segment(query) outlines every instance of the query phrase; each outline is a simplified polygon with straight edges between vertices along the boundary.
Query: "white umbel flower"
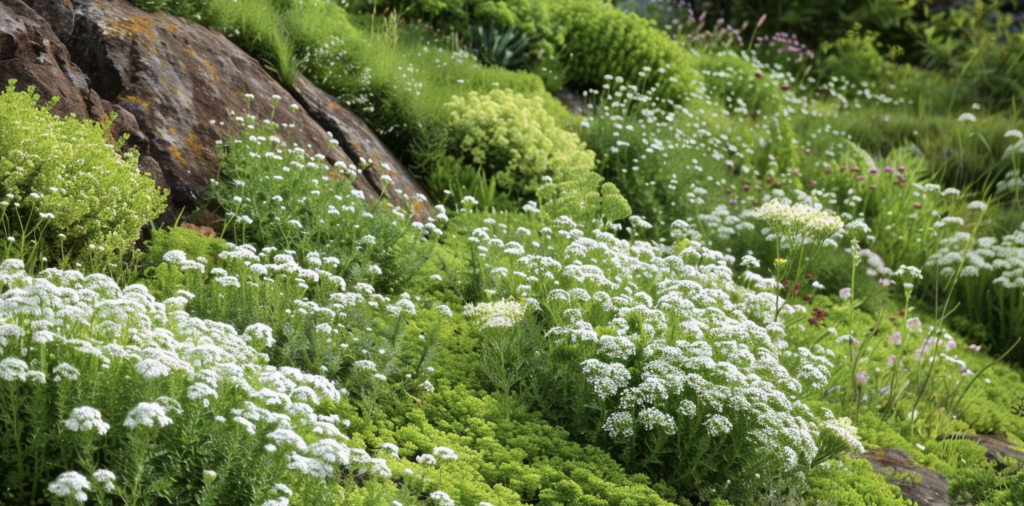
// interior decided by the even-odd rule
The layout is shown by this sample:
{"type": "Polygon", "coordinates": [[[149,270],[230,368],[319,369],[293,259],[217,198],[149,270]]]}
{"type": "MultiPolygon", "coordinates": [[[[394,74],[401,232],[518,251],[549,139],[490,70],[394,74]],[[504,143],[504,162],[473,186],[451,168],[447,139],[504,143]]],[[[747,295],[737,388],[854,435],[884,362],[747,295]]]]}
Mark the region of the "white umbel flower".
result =
{"type": "Polygon", "coordinates": [[[84,503],[88,498],[86,491],[92,489],[89,480],[84,476],[74,471],[69,471],[61,474],[52,482],[48,486],[48,490],[55,495],[59,497],[72,497],[80,503],[84,503]]]}
{"type": "Polygon", "coordinates": [[[101,412],[96,409],[85,405],[74,409],[68,419],[63,421],[63,424],[70,430],[74,432],[86,432],[94,430],[100,435],[105,435],[110,426],[102,420],[101,412]]]}
{"type": "Polygon", "coordinates": [[[171,424],[173,422],[171,418],[167,416],[165,408],[157,403],[153,403],[141,402],[134,408],[129,413],[124,423],[126,427],[133,429],[139,426],[151,427],[156,426],[161,428],[171,424]]]}

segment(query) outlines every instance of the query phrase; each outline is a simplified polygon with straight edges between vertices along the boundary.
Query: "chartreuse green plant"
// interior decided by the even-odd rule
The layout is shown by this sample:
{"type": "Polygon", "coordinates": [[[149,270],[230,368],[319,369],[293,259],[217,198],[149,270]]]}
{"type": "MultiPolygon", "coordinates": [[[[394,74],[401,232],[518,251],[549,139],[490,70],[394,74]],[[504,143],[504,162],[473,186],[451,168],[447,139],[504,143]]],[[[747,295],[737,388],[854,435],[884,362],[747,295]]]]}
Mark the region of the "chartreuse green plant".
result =
{"type": "Polygon", "coordinates": [[[449,106],[451,110],[448,125],[453,153],[465,153],[467,162],[484,169],[488,176],[496,178],[499,189],[524,197],[534,195],[545,176],[557,182],[564,182],[591,171],[594,166],[594,156],[575,134],[562,130],[544,109],[542,100],[497,88],[484,96],[472,91],[465,97],[455,96],[449,106]]]}
{"type": "Polygon", "coordinates": [[[157,188],[149,175],[139,173],[136,152],[119,152],[121,140],[112,145],[102,124],[70,118],[63,119],[52,116],[49,111],[56,101],[52,99],[41,108],[36,106],[40,98],[31,87],[25,92],[16,92],[12,80],[0,95],[0,121],[5,125],[0,134],[0,231],[4,237],[0,249],[5,258],[22,258],[33,271],[51,264],[79,262],[92,258],[101,266],[132,252],[142,225],[157,217],[165,205],[165,193],[157,188]]]}
{"type": "Polygon", "coordinates": [[[808,504],[830,504],[846,506],[867,506],[871,505],[886,506],[911,506],[913,502],[903,498],[899,488],[887,482],[886,478],[874,472],[871,463],[866,460],[844,457],[843,459],[829,461],[826,465],[816,468],[808,477],[810,489],[804,497],[808,504]]]}
{"type": "Polygon", "coordinates": [[[662,31],[634,13],[627,14],[604,2],[593,0],[569,0],[556,3],[555,16],[566,25],[565,43],[557,55],[565,66],[568,84],[580,89],[599,88],[604,82],[606,76],[622,77],[629,83],[638,85],[642,91],[657,87],[661,95],[678,103],[685,102],[694,88],[699,77],[694,68],[693,57],[686,49],[662,31]]]}

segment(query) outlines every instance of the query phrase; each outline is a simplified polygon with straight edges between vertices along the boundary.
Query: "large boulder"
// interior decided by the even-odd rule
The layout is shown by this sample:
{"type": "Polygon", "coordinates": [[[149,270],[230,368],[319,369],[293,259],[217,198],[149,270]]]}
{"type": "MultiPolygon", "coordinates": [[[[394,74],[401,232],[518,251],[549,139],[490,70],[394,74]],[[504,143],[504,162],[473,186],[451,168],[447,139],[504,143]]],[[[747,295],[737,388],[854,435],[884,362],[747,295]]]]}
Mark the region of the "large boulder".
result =
{"type": "Polygon", "coordinates": [[[179,209],[197,205],[210,181],[219,174],[215,143],[243,129],[233,118],[249,114],[290,126],[285,137],[313,154],[324,154],[327,163],[356,166],[362,157],[371,160],[353,183],[372,199],[381,196],[381,174],[387,173],[393,181],[384,193],[393,204],[408,204],[420,220],[433,213],[425,199],[416,198],[423,190],[360,119],[303,78],[294,93],[284,88],[255,60],[215,30],[163,13],[148,13],[123,0],[0,0],[0,84],[16,78],[19,91],[33,85],[44,100],[61,97],[52,113],[102,121],[116,113],[111,130],[116,137],[128,133],[128,144],[141,153],[140,168],[152,174],[157,184],[170,189],[171,206],[166,216],[173,218],[179,209]],[[315,109],[312,117],[304,107],[315,109]]]}
{"type": "Polygon", "coordinates": [[[324,154],[330,163],[340,162],[351,165],[352,161],[339,149],[330,144],[324,130],[300,108],[291,107],[294,103],[289,94],[259,63],[218,32],[165,13],[148,13],[123,0],[73,0],[76,9],[75,28],[67,44],[73,61],[89,76],[91,88],[102,98],[132,113],[139,127],[139,135],[132,136],[128,143],[158,163],[169,188],[173,207],[192,206],[199,201],[210,180],[219,176],[215,142],[244,128],[232,118],[249,113],[262,120],[272,118],[277,122],[296,126],[288,132],[289,139],[313,153],[324,154]]]}
{"type": "Polygon", "coordinates": [[[71,0],[22,0],[35,11],[48,23],[55,34],[61,42],[67,41],[73,31],[75,16],[74,7],[71,0]]]}

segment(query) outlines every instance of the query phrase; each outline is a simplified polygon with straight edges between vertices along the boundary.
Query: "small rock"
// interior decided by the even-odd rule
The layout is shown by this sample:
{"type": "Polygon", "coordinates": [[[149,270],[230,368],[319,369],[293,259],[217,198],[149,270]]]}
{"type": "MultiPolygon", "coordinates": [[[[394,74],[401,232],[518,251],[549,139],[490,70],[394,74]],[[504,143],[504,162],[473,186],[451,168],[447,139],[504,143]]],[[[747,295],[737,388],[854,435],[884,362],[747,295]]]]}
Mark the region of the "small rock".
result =
{"type": "Polygon", "coordinates": [[[914,465],[908,454],[901,450],[892,448],[886,448],[870,451],[855,457],[865,459],[871,463],[876,473],[886,476],[887,482],[900,488],[904,498],[911,500],[922,506],[948,506],[950,502],[948,493],[949,487],[948,479],[943,475],[933,470],[914,465]],[[901,477],[910,477],[915,479],[897,479],[901,477]],[[922,478],[917,482],[915,474],[922,478]]]}

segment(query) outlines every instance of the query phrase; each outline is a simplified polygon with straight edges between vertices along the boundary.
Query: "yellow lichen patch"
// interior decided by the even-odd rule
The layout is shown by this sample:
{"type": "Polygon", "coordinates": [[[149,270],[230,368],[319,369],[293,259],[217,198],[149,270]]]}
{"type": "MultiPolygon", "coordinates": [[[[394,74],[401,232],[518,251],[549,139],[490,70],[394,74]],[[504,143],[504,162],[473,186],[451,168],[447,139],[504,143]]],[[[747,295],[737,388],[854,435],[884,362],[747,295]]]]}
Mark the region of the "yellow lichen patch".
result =
{"type": "Polygon", "coordinates": [[[153,30],[155,25],[151,19],[139,17],[124,19],[107,19],[106,21],[110,31],[124,38],[129,38],[139,40],[146,47],[156,53],[156,45],[157,40],[153,30]],[[145,40],[136,38],[141,35],[150,42],[145,40]]]}
{"type": "Polygon", "coordinates": [[[149,112],[149,106],[146,102],[139,98],[135,96],[122,97],[124,98],[119,97],[119,101],[123,100],[124,101],[132,103],[143,106],[146,111],[149,112]]]}
{"type": "Polygon", "coordinates": [[[169,130],[172,135],[177,135],[176,129],[172,127],[169,130]]]}
{"type": "Polygon", "coordinates": [[[172,34],[176,33],[179,27],[175,25],[167,25],[167,27],[168,31],[172,34]]]}
{"type": "Polygon", "coordinates": [[[182,156],[180,152],[174,145],[170,145],[169,150],[176,160],[180,163],[185,164],[185,161],[182,156]]]}
{"type": "Polygon", "coordinates": [[[215,68],[210,62],[210,61],[206,59],[202,59],[202,60],[206,65],[210,71],[212,79],[215,81],[219,81],[219,77],[215,68]]]}
{"type": "Polygon", "coordinates": [[[332,109],[341,109],[341,107],[337,104],[334,102],[330,102],[328,106],[332,109]]]}
{"type": "Polygon", "coordinates": [[[203,144],[198,137],[194,134],[189,134],[186,139],[186,143],[195,156],[200,159],[204,159],[207,158],[206,153],[203,144]]]}
{"type": "Polygon", "coordinates": [[[188,45],[186,49],[186,52],[191,55],[195,56],[196,54],[196,53],[191,46],[192,45],[188,45]]]}

